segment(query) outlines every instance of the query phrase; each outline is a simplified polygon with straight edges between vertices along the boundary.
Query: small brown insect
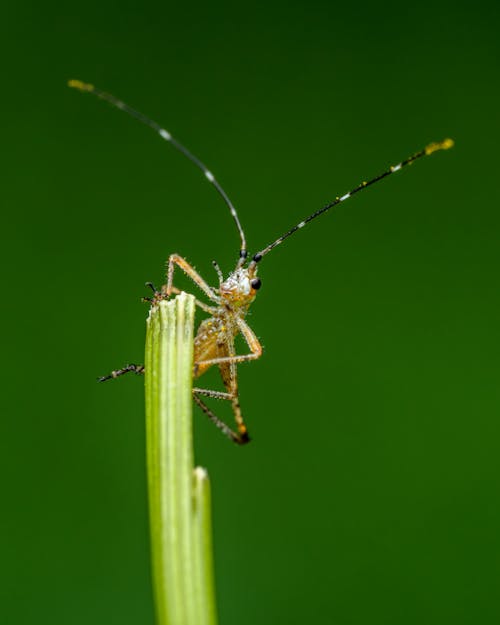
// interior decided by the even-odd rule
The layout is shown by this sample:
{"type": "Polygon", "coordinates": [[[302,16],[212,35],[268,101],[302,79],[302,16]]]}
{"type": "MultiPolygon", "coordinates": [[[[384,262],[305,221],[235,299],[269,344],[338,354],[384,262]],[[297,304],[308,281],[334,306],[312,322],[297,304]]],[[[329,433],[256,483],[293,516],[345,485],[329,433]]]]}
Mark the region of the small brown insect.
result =
{"type": "MultiPolygon", "coordinates": [[[[251,258],[247,265],[248,256],[245,236],[236,211],[228,196],[208,168],[169,133],[155,122],[111,95],[81,81],[71,80],[69,86],[94,95],[104,100],[150,127],[198,167],[221,196],[230,210],[240,236],[240,249],[239,258],[235,268],[226,280],[215,261],[214,265],[219,277],[219,286],[215,288],[210,286],[184,258],[176,254],[170,255],[167,268],[167,283],[159,291],[150,283],[146,283],[154,292],[153,298],[144,298],[151,303],[181,292],[172,284],[176,265],[200,288],[213,305],[196,300],[196,305],[211,316],[200,323],[194,342],[194,356],[193,377],[198,378],[215,364],[219,369],[226,392],[193,387],[193,399],[211,420],[230,438],[238,444],[246,444],[250,439],[241,411],[239,400],[237,369],[238,364],[259,358],[262,353],[262,348],[255,334],[245,319],[247,312],[261,286],[261,281],[257,274],[258,264],[265,255],[298,230],[317,217],[362,190],[419,159],[436,151],[448,149],[454,145],[451,139],[433,143],[367,182],[363,182],[349,192],[327,204],[296,225],[251,258]],[[202,396],[231,401],[237,432],[233,430],[213,413],[203,401],[202,396]],[[251,351],[246,354],[236,354],[234,340],[240,332],[251,351]]],[[[144,366],[131,364],[98,379],[103,382],[129,372],[144,373],[144,366]]]]}

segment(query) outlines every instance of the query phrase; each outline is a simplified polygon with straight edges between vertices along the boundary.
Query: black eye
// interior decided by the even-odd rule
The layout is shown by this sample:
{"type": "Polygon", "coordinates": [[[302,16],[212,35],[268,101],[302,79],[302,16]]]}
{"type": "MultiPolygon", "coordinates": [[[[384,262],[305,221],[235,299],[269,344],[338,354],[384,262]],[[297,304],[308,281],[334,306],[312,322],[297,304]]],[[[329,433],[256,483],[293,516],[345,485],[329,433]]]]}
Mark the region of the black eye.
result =
{"type": "Polygon", "coordinates": [[[261,281],[260,278],[253,278],[250,283],[252,288],[255,290],[256,290],[260,289],[261,285],[261,281]]]}

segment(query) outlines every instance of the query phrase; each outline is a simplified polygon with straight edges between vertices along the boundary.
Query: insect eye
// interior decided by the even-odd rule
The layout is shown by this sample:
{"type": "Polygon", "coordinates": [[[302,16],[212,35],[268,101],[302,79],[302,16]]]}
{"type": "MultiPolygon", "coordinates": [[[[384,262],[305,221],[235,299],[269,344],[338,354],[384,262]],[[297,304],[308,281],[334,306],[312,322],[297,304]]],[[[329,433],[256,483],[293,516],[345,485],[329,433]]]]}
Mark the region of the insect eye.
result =
{"type": "Polygon", "coordinates": [[[255,278],[251,280],[251,287],[255,290],[256,290],[260,289],[261,285],[261,281],[260,278],[255,278]]]}

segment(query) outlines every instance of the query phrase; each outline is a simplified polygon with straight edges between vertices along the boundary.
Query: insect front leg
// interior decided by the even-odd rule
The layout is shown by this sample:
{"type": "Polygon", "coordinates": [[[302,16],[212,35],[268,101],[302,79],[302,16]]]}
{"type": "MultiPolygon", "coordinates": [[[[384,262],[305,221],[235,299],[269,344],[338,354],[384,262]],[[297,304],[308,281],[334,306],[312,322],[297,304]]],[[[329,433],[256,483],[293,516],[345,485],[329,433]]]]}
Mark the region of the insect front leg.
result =
{"type": "Polygon", "coordinates": [[[177,254],[170,254],[167,267],[167,284],[165,293],[168,298],[174,291],[173,279],[176,264],[207,296],[210,300],[219,303],[219,298],[214,291],[190,264],[183,258],[177,254]]]}
{"type": "MultiPolygon", "coordinates": [[[[195,298],[195,305],[205,312],[211,315],[215,315],[214,314],[218,309],[215,307],[210,306],[199,300],[195,298]]],[[[181,293],[182,291],[176,287],[172,287],[171,289],[171,293],[176,294],[176,295],[181,293]]]]}

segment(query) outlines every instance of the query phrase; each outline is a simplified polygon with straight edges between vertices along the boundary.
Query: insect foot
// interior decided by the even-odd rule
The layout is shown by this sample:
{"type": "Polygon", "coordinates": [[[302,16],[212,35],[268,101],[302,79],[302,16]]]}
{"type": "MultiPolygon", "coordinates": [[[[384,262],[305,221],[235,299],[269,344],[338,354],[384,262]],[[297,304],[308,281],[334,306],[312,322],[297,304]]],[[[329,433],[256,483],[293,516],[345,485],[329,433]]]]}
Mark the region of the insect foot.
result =
{"type": "Polygon", "coordinates": [[[160,301],[164,299],[168,299],[168,296],[164,290],[163,286],[161,290],[158,290],[152,282],[145,282],[145,286],[150,288],[153,293],[153,297],[142,297],[141,300],[143,302],[148,303],[153,306],[157,304],[160,301]]]}

